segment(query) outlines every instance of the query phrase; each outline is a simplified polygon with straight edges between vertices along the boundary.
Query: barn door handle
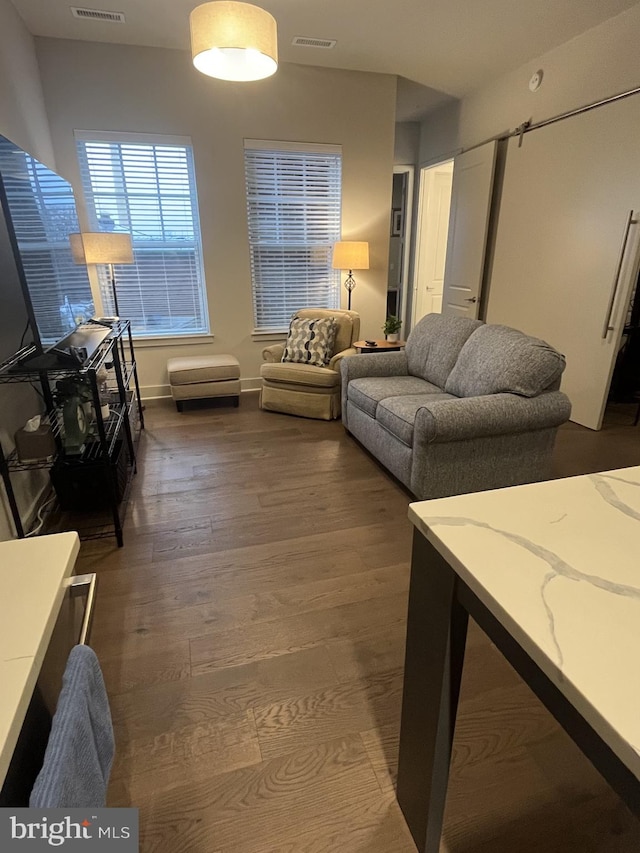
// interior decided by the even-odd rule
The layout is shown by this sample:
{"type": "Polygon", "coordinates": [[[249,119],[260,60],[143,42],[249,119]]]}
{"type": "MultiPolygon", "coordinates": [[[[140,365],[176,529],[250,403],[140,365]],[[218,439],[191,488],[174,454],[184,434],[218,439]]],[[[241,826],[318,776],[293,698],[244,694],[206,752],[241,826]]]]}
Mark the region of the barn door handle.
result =
{"type": "Polygon", "coordinates": [[[602,334],[602,339],[606,339],[608,332],[613,331],[614,327],[611,322],[620,280],[621,273],[624,261],[631,226],[638,223],[638,219],[634,219],[634,211],[630,209],[627,219],[624,232],[620,251],[617,263],[613,284],[602,334]]]}

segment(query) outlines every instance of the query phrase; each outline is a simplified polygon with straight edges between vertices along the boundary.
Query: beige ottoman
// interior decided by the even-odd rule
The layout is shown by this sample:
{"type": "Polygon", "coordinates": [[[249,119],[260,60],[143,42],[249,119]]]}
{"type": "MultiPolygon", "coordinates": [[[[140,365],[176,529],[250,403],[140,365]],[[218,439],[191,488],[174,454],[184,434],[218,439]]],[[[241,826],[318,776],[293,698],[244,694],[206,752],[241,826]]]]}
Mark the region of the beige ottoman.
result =
{"type": "Polygon", "coordinates": [[[233,397],[235,407],[239,405],[240,385],[240,368],[238,360],[233,355],[220,354],[216,355],[187,357],[168,359],[167,367],[172,395],[179,413],[183,411],[183,404],[185,400],[208,399],[218,397],[233,397]]]}

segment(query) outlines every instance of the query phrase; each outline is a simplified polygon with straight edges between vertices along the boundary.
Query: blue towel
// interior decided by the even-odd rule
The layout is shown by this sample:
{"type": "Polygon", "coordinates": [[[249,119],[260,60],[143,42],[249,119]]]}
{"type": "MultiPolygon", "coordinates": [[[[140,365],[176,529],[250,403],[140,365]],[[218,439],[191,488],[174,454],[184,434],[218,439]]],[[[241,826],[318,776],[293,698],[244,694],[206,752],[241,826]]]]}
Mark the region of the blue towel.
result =
{"type": "Polygon", "coordinates": [[[77,645],[71,651],[64,674],[62,687],[42,767],[30,796],[30,808],[76,808],[105,806],[108,782],[114,755],[114,736],[108,699],[102,674],[97,657],[89,646],[77,645]]]}

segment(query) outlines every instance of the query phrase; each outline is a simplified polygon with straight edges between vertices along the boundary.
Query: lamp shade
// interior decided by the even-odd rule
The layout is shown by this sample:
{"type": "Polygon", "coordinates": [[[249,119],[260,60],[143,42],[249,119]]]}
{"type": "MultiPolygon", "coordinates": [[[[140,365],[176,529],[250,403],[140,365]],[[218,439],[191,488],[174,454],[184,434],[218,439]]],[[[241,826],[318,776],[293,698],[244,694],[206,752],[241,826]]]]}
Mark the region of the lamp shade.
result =
{"type": "Polygon", "coordinates": [[[247,81],[263,79],[272,75],[277,69],[277,23],[271,14],[255,5],[229,0],[215,0],[196,7],[190,14],[191,43],[193,63],[198,70],[209,76],[232,81],[247,81]]]}
{"type": "Polygon", "coordinates": [[[345,241],[334,243],[332,262],[332,268],[348,270],[369,269],[369,242],[345,241]]]}
{"type": "Polygon", "coordinates": [[[82,237],[82,234],[78,233],[69,233],[69,240],[71,247],[72,257],[75,264],[86,264],[85,255],[82,237]]]}
{"type": "Polygon", "coordinates": [[[118,265],[134,263],[132,243],[130,234],[114,232],[86,232],[79,234],[69,234],[73,260],[78,264],[111,264],[118,265]]]}

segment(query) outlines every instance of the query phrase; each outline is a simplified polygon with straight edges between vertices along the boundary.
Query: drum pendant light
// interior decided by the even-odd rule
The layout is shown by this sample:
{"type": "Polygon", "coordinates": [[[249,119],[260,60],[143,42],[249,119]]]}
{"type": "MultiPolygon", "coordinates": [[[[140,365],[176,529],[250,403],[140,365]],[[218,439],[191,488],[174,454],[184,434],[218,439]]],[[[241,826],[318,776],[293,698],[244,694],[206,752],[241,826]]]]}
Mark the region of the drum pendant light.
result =
{"type": "Polygon", "coordinates": [[[233,0],[215,0],[196,7],[190,14],[191,44],[194,67],[206,75],[229,81],[249,81],[263,79],[272,75],[277,69],[277,23],[270,13],[254,5],[233,0]]]}

